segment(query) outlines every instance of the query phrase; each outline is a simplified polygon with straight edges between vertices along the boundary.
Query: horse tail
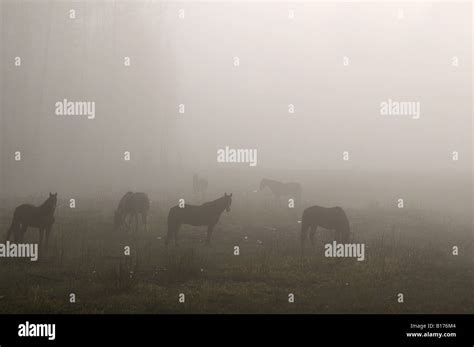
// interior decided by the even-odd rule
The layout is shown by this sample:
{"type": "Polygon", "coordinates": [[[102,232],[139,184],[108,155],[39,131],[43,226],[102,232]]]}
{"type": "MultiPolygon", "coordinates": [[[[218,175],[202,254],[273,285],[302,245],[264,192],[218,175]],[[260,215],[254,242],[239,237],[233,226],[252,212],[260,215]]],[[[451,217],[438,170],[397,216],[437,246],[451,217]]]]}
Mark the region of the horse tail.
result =
{"type": "Polygon", "coordinates": [[[303,213],[301,223],[301,236],[300,234],[301,240],[301,249],[303,253],[304,242],[306,241],[309,227],[310,227],[307,215],[307,211],[309,210],[305,209],[303,213]]]}
{"type": "Polygon", "coordinates": [[[301,204],[302,202],[302,189],[300,184],[297,184],[295,191],[295,196],[298,203],[301,204]]]}
{"type": "Polygon", "coordinates": [[[150,208],[150,200],[147,194],[143,193],[135,193],[137,194],[141,194],[137,196],[140,196],[141,200],[140,209],[141,207],[142,212],[148,212],[150,208]]]}
{"type": "Polygon", "coordinates": [[[198,194],[199,188],[199,176],[196,174],[194,174],[193,177],[193,190],[195,194],[198,194]]]}
{"type": "Polygon", "coordinates": [[[145,202],[145,212],[148,212],[150,208],[150,201],[147,195],[145,202]]]}
{"type": "Polygon", "coordinates": [[[170,240],[177,231],[177,230],[179,223],[177,213],[178,206],[175,206],[170,209],[167,220],[168,230],[165,242],[167,246],[170,241],[170,240]]]}

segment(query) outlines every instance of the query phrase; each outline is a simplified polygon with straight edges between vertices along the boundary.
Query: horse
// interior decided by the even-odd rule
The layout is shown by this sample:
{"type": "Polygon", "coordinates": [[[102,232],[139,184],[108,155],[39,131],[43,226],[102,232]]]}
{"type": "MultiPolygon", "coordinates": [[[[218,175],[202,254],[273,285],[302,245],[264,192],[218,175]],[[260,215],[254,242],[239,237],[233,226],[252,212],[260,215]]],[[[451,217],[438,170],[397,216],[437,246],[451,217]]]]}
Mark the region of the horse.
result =
{"type": "Polygon", "coordinates": [[[313,247],[314,247],[314,236],[318,226],[322,227],[329,230],[335,230],[335,235],[336,241],[345,243],[349,241],[350,233],[350,229],[348,220],[344,210],[340,207],[334,207],[328,208],[317,206],[317,205],[306,208],[303,212],[301,223],[301,249],[303,250],[305,240],[307,239],[308,229],[310,229],[310,240],[313,247]]]}
{"type": "Polygon", "coordinates": [[[260,191],[268,187],[274,195],[275,199],[279,201],[281,196],[288,196],[293,197],[296,201],[301,202],[301,196],[302,192],[300,184],[295,182],[284,183],[274,180],[263,178],[260,184],[260,191]]]}
{"type": "Polygon", "coordinates": [[[49,236],[55,221],[54,215],[57,203],[57,193],[53,194],[50,192],[48,197],[41,206],[36,206],[29,204],[23,204],[17,207],[14,211],[12,222],[7,232],[6,239],[8,241],[13,233],[14,238],[14,242],[19,243],[23,242],[24,236],[29,226],[32,227],[38,228],[39,234],[39,248],[43,248],[43,238],[45,234],[45,251],[48,247],[49,236]]]}
{"type": "Polygon", "coordinates": [[[200,177],[196,174],[194,174],[193,177],[193,188],[195,196],[199,199],[204,199],[207,191],[208,185],[208,181],[204,178],[200,177]]]}
{"type": "Polygon", "coordinates": [[[176,247],[178,244],[177,235],[181,224],[186,224],[194,226],[202,226],[206,225],[208,228],[207,230],[206,245],[209,245],[212,232],[220,217],[224,210],[230,213],[230,208],[232,201],[232,193],[228,196],[226,192],[223,196],[213,201],[205,203],[201,205],[185,205],[181,207],[178,205],[171,208],[168,215],[168,231],[166,241],[166,247],[173,235],[176,247]]]}
{"type": "Polygon", "coordinates": [[[150,206],[150,202],[147,194],[140,192],[132,193],[134,192],[127,192],[121,199],[115,212],[114,217],[114,229],[118,229],[124,224],[129,231],[130,229],[133,218],[135,218],[135,230],[138,231],[138,214],[141,214],[144,227],[145,231],[147,231],[147,216],[150,206]],[[126,222],[126,217],[129,216],[129,223],[126,222]]]}

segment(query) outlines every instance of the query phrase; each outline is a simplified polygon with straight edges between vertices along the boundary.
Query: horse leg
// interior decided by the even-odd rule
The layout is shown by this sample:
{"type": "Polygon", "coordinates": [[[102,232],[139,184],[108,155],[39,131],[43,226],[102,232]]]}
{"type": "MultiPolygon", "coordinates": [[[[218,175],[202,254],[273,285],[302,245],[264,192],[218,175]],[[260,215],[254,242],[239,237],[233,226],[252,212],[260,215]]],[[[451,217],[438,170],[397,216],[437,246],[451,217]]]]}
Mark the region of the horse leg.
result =
{"type": "Polygon", "coordinates": [[[143,213],[142,214],[142,219],[144,226],[145,234],[147,231],[147,213],[145,212],[143,213]]]}
{"type": "Polygon", "coordinates": [[[11,225],[7,232],[5,241],[11,240],[10,239],[11,236],[13,232],[13,234],[16,240],[16,236],[15,235],[17,234],[20,227],[20,224],[14,220],[13,220],[11,225]]]}
{"type": "Polygon", "coordinates": [[[314,238],[317,228],[317,226],[311,226],[310,233],[310,238],[311,244],[314,248],[315,245],[314,240],[314,238]]]}
{"type": "Polygon", "coordinates": [[[339,230],[341,229],[336,229],[335,232],[335,237],[337,242],[340,243],[348,243],[350,239],[350,234],[349,234],[346,232],[339,230]]]}
{"type": "Polygon", "coordinates": [[[301,252],[303,256],[304,248],[304,242],[306,241],[308,232],[309,225],[302,221],[301,234],[301,252]]]}
{"type": "Polygon", "coordinates": [[[208,226],[206,238],[206,243],[205,241],[206,246],[210,245],[210,240],[215,224],[212,224],[208,226]]]}
{"type": "Polygon", "coordinates": [[[298,206],[298,207],[302,205],[302,194],[300,190],[297,190],[297,191],[295,195],[296,202],[298,206]]]}
{"type": "Polygon", "coordinates": [[[180,223],[179,225],[178,223],[174,231],[175,246],[177,247],[179,246],[178,241],[178,232],[180,227],[180,223]]]}
{"type": "Polygon", "coordinates": [[[9,240],[13,231],[13,224],[7,231],[6,237],[5,238],[5,242],[9,240]]]}
{"type": "Polygon", "coordinates": [[[167,247],[171,238],[171,237],[173,233],[171,228],[168,224],[168,230],[165,241],[165,246],[167,247]]]}
{"type": "Polygon", "coordinates": [[[177,223],[172,220],[169,220],[172,218],[168,218],[168,230],[165,242],[165,244],[167,247],[170,241],[172,236],[174,235],[177,224],[177,223]]]}
{"type": "Polygon", "coordinates": [[[43,241],[44,233],[45,229],[41,227],[38,228],[39,234],[39,247],[38,247],[41,253],[43,250],[43,241]]]}
{"type": "Polygon", "coordinates": [[[25,236],[28,226],[29,225],[23,224],[22,225],[20,229],[17,234],[17,243],[22,243],[24,239],[24,234],[25,236]]]}
{"type": "Polygon", "coordinates": [[[180,225],[180,223],[179,222],[171,221],[168,220],[168,231],[165,242],[165,246],[169,246],[168,245],[172,237],[174,237],[176,247],[178,244],[177,236],[180,225]]]}
{"type": "Polygon", "coordinates": [[[126,226],[126,231],[129,232],[130,232],[131,228],[132,219],[132,215],[129,214],[124,217],[124,223],[126,226]],[[127,217],[129,218],[128,223],[127,222],[127,217]]]}
{"type": "Polygon", "coordinates": [[[274,199],[276,207],[280,207],[280,196],[276,194],[274,195],[274,199]]]}
{"type": "Polygon", "coordinates": [[[19,243],[20,241],[20,235],[22,227],[23,226],[19,223],[17,227],[16,228],[12,230],[13,234],[13,242],[15,243],[19,243]]]}
{"type": "Polygon", "coordinates": [[[45,249],[47,252],[49,242],[49,238],[52,227],[48,227],[47,229],[46,227],[45,240],[45,249]]]}

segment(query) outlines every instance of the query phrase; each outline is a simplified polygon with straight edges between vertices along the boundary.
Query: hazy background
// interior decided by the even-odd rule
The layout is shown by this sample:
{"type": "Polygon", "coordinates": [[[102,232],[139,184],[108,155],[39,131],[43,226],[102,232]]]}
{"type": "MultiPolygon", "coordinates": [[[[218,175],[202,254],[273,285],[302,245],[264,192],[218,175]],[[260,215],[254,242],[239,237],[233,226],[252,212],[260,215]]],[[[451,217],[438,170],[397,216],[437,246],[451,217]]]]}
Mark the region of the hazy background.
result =
{"type": "Polygon", "coordinates": [[[194,171],[209,179],[211,196],[232,190],[238,194],[255,190],[261,177],[302,182],[306,204],[354,206],[376,203],[391,205],[402,196],[409,207],[472,214],[472,5],[468,3],[321,3],[177,2],[1,1],[1,191],[2,197],[36,197],[40,203],[49,191],[57,191],[62,198],[117,196],[129,190],[147,191],[155,200],[164,195],[183,194],[190,190],[194,171]],[[216,150],[225,147],[258,149],[258,165],[254,168],[244,164],[217,164],[216,150]],[[421,118],[380,116],[380,103],[389,99],[421,102],[421,118]],[[96,119],[90,121],[84,116],[56,116],[54,104],[65,98],[74,101],[96,101],[96,119]],[[13,161],[13,152],[22,151],[22,162],[13,161]],[[22,67],[13,66],[14,56],[22,56],[22,67]],[[460,151],[460,161],[451,161],[451,152],[460,151]],[[124,162],[123,151],[131,151],[132,161],[124,162]],[[350,162],[342,161],[342,151],[350,151],[350,162]],[[451,67],[452,56],[459,57],[459,68],[451,67]],[[131,67],[123,66],[124,56],[131,57],[131,67]],[[398,8],[404,8],[404,20],[397,19],[398,8]],[[295,19],[288,20],[288,9],[295,9],[295,19]],[[70,8],[76,9],[76,20],[69,19],[70,8]],[[186,114],[177,113],[180,103],[185,104],[186,114]],[[295,104],[295,114],[288,114],[288,104],[295,104]],[[179,9],[185,9],[185,19],[178,19],[179,9]],[[350,58],[350,66],[342,65],[344,55],[350,58]],[[239,68],[232,65],[236,55],[240,60],[239,68]]]}

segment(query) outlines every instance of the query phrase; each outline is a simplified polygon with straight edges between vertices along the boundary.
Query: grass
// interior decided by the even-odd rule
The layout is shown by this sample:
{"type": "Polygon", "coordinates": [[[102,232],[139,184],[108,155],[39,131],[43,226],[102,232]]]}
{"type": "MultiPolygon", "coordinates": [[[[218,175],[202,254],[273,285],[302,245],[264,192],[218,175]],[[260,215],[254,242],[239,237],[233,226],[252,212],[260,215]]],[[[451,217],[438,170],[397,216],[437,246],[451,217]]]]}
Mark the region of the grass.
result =
{"type": "MultiPolygon", "coordinates": [[[[426,211],[393,211],[361,209],[347,210],[356,241],[366,243],[365,261],[359,262],[354,259],[334,259],[324,257],[324,243],[332,241],[333,233],[323,230],[317,233],[318,246],[313,250],[308,244],[304,258],[300,255],[298,214],[279,207],[264,206],[259,209],[238,205],[228,214],[224,213],[213,235],[211,247],[204,246],[205,228],[182,226],[180,233],[181,246],[165,248],[166,210],[151,210],[151,224],[147,233],[142,230],[137,234],[111,230],[113,202],[106,202],[88,210],[62,208],[58,210],[48,255],[36,262],[25,259],[0,259],[0,313],[469,313],[474,310],[472,252],[472,232],[470,228],[426,211]],[[459,246],[460,254],[454,257],[451,252],[453,244],[459,246]],[[404,304],[397,303],[397,293],[404,293],[404,304]],[[124,256],[124,246],[131,246],[131,256],[124,256]],[[295,294],[295,303],[288,303],[288,293],[295,294]],[[76,303],[69,303],[70,292],[76,294],[76,303]],[[178,303],[179,293],[185,293],[185,303],[178,303]],[[234,256],[234,246],[240,246],[240,255],[234,256]]],[[[7,231],[14,203],[1,209],[1,231],[7,231]]],[[[38,233],[31,228],[26,241],[36,242],[38,233]]]]}

